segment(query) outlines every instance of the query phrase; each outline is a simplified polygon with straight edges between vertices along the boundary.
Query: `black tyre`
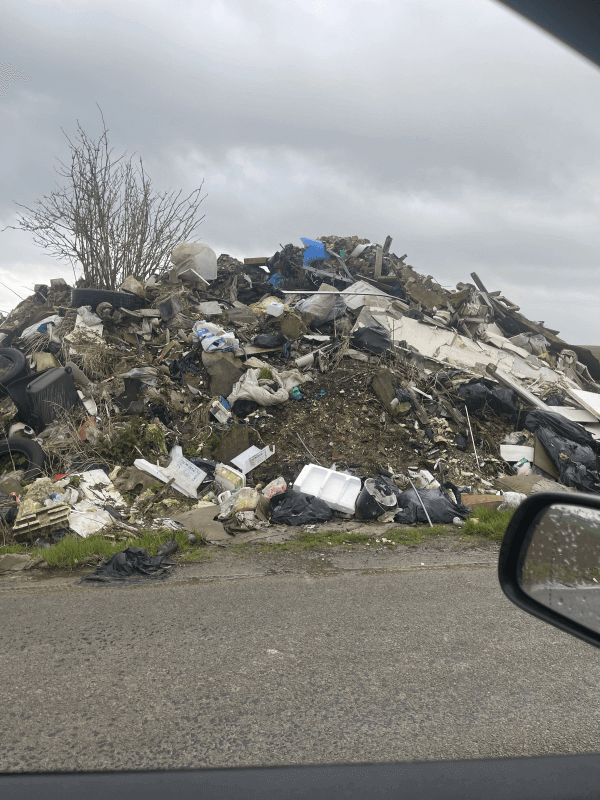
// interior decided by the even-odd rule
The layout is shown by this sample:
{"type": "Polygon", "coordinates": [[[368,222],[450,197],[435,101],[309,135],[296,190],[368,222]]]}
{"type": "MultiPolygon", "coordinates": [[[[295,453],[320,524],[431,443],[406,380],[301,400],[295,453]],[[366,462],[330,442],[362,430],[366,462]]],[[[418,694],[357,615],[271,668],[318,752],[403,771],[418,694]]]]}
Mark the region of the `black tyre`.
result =
{"type": "Polygon", "coordinates": [[[8,457],[23,456],[29,461],[25,473],[24,480],[31,480],[40,476],[42,473],[46,458],[45,452],[37,442],[25,438],[15,437],[0,440],[0,462],[6,462],[8,457]]]}
{"type": "Polygon", "coordinates": [[[132,293],[108,290],[103,290],[87,288],[77,288],[71,290],[71,304],[74,308],[78,308],[82,306],[91,306],[93,312],[100,303],[107,302],[116,309],[122,308],[129,309],[134,309],[143,304],[143,300],[132,293]]]}
{"type": "Polygon", "coordinates": [[[26,375],[28,370],[25,356],[18,350],[14,348],[0,348],[0,395],[7,393],[6,387],[15,380],[26,375]]]}

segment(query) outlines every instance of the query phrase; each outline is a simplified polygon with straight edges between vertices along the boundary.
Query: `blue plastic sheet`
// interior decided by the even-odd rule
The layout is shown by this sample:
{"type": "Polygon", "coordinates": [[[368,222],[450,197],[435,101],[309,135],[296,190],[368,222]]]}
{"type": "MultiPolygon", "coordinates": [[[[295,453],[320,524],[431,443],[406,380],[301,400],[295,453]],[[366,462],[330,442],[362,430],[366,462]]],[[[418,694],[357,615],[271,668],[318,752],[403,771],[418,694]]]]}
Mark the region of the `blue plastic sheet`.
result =
{"type": "Polygon", "coordinates": [[[303,259],[303,266],[315,260],[320,259],[326,260],[330,258],[329,254],[325,250],[325,244],[322,242],[317,240],[313,240],[309,238],[301,237],[301,241],[305,244],[307,248],[304,252],[303,259]]]}

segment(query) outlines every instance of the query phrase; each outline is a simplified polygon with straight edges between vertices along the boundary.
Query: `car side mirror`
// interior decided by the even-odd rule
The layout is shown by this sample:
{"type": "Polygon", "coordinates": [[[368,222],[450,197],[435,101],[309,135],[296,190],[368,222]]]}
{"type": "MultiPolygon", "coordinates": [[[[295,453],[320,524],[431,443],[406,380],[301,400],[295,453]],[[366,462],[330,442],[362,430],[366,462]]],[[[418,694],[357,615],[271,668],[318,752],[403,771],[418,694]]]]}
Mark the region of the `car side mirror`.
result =
{"type": "Polygon", "coordinates": [[[533,493],[517,508],[506,531],[500,550],[498,572],[501,588],[511,602],[536,617],[595,646],[600,648],[600,495],[561,493],[533,493]]]}

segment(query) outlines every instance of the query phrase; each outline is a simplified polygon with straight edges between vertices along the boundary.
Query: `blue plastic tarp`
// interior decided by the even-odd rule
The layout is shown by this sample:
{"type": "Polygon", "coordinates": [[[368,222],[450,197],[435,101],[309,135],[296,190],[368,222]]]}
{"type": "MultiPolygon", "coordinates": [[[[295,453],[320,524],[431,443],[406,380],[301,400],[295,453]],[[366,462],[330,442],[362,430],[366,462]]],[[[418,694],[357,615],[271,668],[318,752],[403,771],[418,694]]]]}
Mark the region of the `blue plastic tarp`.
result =
{"type": "Polygon", "coordinates": [[[303,259],[303,266],[315,260],[320,259],[328,260],[330,256],[325,250],[325,244],[322,242],[317,240],[313,240],[309,238],[301,237],[301,241],[305,244],[307,248],[304,252],[303,259]]]}

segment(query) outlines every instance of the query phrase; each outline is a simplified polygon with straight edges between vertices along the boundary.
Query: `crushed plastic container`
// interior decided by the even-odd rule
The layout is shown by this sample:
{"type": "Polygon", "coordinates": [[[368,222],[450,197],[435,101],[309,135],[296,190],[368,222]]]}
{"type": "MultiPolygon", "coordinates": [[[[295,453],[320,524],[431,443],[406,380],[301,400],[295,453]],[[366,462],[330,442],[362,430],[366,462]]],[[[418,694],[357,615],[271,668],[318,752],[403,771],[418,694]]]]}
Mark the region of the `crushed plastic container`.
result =
{"type": "Polygon", "coordinates": [[[303,266],[314,260],[320,259],[327,260],[330,256],[325,250],[325,244],[319,240],[315,240],[305,237],[301,237],[301,240],[306,247],[303,256],[303,266]]]}
{"type": "Polygon", "coordinates": [[[298,477],[294,482],[293,491],[299,493],[316,497],[326,503],[330,508],[345,513],[354,514],[356,500],[361,489],[361,482],[360,478],[312,464],[305,466],[298,477]]]}
{"type": "Polygon", "coordinates": [[[263,450],[255,446],[252,446],[234,458],[231,459],[231,463],[235,465],[244,475],[254,469],[275,453],[275,447],[266,446],[263,450]]]}
{"type": "Polygon", "coordinates": [[[211,405],[210,412],[213,417],[218,421],[222,423],[226,423],[231,418],[231,414],[230,407],[225,407],[221,399],[215,399],[211,405]]]}
{"type": "Polygon", "coordinates": [[[280,476],[272,481],[263,488],[262,493],[269,500],[277,494],[286,492],[287,488],[286,482],[284,478],[280,476]]]}
{"type": "Polygon", "coordinates": [[[220,506],[219,519],[227,519],[240,512],[248,511],[252,511],[257,507],[260,497],[259,493],[254,489],[249,487],[245,487],[230,495],[220,506]]]}
{"type": "Polygon", "coordinates": [[[215,471],[215,482],[224,490],[230,490],[231,492],[235,492],[239,489],[244,488],[246,485],[245,475],[231,467],[229,467],[223,464],[217,464],[215,471]]]}
{"type": "Polygon", "coordinates": [[[276,317],[280,316],[283,312],[285,307],[283,303],[272,302],[266,307],[265,312],[270,315],[276,317]]]}
{"type": "Polygon", "coordinates": [[[197,490],[206,477],[207,473],[197,467],[184,457],[181,446],[174,446],[170,452],[170,461],[167,467],[162,468],[143,459],[135,459],[134,466],[150,474],[165,483],[174,478],[173,488],[192,499],[197,499],[197,490]]]}

